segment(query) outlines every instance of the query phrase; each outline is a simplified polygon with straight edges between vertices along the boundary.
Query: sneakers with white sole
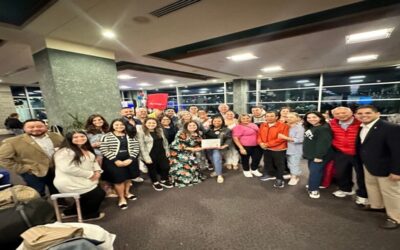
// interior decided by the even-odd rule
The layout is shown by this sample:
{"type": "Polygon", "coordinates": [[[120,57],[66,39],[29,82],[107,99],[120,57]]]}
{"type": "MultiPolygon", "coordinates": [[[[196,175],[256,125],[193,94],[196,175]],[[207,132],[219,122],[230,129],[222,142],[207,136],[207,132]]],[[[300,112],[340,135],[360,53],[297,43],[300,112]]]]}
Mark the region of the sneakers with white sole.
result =
{"type": "Polygon", "coordinates": [[[351,196],[355,194],[355,192],[353,189],[351,192],[347,192],[340,190],[338,190],[332,193],[335,197],[342,198],[346,197],[347,196],[351,196]]]}
{"type": "Polygon", "coordinates": [[[284,174],[283,177],[284,180],[287,180],[291,178],[291,174],[284,174]]]}
{"type": "Polygon", "coordinates": [[[317,199],[320,198],[320,194],[319,191],[309,191],[308,194],[309,192],[309,197],[313,199],[317,199]]]}
{"type": "Polygon", "coordinates": [[[252,173],[249,171],[243,171],[244,176],[248,178],[249,178],[253,177],[252,173]]]}
{"type": "Polygon", "coordinates": [[[142,177],[137,177],[131,180],[134,182],[140,183],[144,182],[144,179],[142,177]]]}
{"type": "Polygon", "coordinates": [[[260,171],[259,173],[259,170],[251,170],[251,174],[257,177],[261,177],[263,175],[260,171]]]}
{"type": "Polygon", "coordinates": [[[217,178],[217,183],[222,184],[224,181],[224,179],[222,175],[219,175],[217,178]]]}
{"type": "Polygon", "coordinates": [[[369,204],[368,199],[369,198],[359,197],[361,196],[356,196],[355,202],[357,205],[361,205],[365,206],[369,204]]]}
{"type": "Polygon", "coordinates": [[[294,175],[293,175],[288,183],[288,185],[294,186],[298,184],[299,180],[299,177],[298,177],[294,175]]]}

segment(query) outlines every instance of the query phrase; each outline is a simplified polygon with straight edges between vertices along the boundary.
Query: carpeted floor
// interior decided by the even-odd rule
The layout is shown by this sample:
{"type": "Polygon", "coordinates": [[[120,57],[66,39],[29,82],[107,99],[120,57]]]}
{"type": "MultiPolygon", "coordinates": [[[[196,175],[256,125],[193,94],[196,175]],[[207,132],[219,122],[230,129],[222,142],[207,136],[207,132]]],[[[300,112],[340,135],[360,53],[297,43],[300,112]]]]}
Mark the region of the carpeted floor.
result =
{"type": "Polygon", "coordinates": [[[390,231],[381,229],[377,226],[384,220],[385,214],[373,213],[356,210],[354,203],[350,198],[338,199],[331,194],[334,189],[322,190],[320,200],[310,200],[305,190],[306,179],[302,178],[301,183],[296,187],[287,186],[283,189],[274,189],[271,182],[262,182],[255,178],[245,178],[240,171],[231,171],[226,174],[225,184],[217,184],[215,179],[209,179],[196,186],[184,188],[175,188],[158,192],[152,189],[148,180],[135,188],[135,192],[140,198],[136,201],[130,201],[128,210],[123,211],[116,207],[116,199],[107,199],[103,206],[107,216],[96,224],[117,235],[114,249],[306,249],[400,249],[400,229],[390,231]]]}

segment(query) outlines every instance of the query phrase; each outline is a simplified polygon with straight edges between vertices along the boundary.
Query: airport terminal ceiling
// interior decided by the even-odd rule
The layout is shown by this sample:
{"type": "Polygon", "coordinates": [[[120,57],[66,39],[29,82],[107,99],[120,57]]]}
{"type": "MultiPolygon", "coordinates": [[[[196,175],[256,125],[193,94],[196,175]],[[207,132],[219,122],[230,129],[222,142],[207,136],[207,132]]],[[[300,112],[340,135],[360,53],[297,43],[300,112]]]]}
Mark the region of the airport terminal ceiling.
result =
{"type": "Polygon", "coordinates": [[[161,83],[161,81],[171,79],[182,85],[198,84],[202,82],[223,81],[244,78],[254,79],[258,76],[270,77],[316,73],[397,65],[400,61],[399,41],[400,5],[397,1],[360,1],[340,0],[322,1],[318,0],[278,1],[272,0],[230,1],[228,6],[225,0],[206,1],[208,0],[195,1],[183,8],[176,7],[184,1],[95,0],[65,1],[36,1],[36,5],[32,5],[32,1],[1,1],[3,13],[11,13],[29,3],[32,13],[25,13],[25,22],[23,17],[1,14],[0,19],[0,77],[3,83],[12,84],[29,84],[37,82],[32,55],[45,47],[44,39],[50,38],[111,51],[115,53],[116,61],[125,65],[131,63],[132,67],[118,68],[123,73],[137,77],[120,83],[137,89],[139,83],[151,83],[150,88],[172,86],[176,83],[161,83]],[[345,39],[346,35],[385,28],[394,28],[390,38],[355,44],[346,44],[345,39]],[[347,63],[347,58],[358,54],[378,54],[377,60],[360,63],[347,63]],[[251,52],[257,59],[239,62],[230,61],[227,57],[251,52]],[[101,35],[104,29],[111,29],[116,35],[114,39],[107,39],[101,35]],[[274,72],[261,72],[262,68],[279,65],[283,70],[274,72]],[[157,17],[163,7],[176,8],[173,12],[157,17]],[[152,68],[164,69],[160,71],[151,71],[152,68]],[[142,70],[147,64],[149,69],[142,70]]]}

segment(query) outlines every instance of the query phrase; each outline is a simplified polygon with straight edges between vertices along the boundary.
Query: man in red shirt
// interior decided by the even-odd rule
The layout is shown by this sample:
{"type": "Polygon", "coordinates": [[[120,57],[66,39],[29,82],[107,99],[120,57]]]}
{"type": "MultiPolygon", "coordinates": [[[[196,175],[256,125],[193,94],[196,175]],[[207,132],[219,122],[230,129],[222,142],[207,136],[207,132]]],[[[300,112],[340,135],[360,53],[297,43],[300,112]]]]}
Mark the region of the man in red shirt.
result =
{"type": "Polygon", "coordinates": [[[333,195],[337,197],[342,198],[356,194],[356,203],[359,205],[367,205],[368,203],[366,188],[365,187],[364,174],[362,166],[356,161],[356,141],[361,122],[354,117],[351,109],[347,107],[338,107],[332,110],[333,117],[335,118],[330,121],[330,125],[333,133],[332,147],[333,145],[334,153],[333,158],[336,170],[336,178],[339,190],[333,192],[333,195]],[[355,170],[358,188],[356,192],[353,191],[353,181],[352,181],[353,165],[355,170]]]}

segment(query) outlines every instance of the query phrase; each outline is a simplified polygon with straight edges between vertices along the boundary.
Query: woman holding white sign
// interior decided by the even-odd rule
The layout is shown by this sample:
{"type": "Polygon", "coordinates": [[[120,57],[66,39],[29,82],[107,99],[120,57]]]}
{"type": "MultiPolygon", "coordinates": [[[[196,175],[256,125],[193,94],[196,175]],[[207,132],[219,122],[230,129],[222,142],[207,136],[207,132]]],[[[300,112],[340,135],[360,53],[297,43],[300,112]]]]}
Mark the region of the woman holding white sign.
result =
{"type": "Polygon", "coordinates": [[[211,122],[210,129],[205,132],[204,135],[205,140],[203,140],[202,145],[203,148],[207,149],[207,153],[212,162],[214,166],[215,172],[212,173],[211,176],[217,176],[217,183],[223,183],[224,179],[222,175],[222,151],[228,148],[232,143],[231,131],[227,128],[224,122],[224,117],[220,116],[213,117],[211,122]],[[210,139],[213,141],[208,141],[210,139]]]}

